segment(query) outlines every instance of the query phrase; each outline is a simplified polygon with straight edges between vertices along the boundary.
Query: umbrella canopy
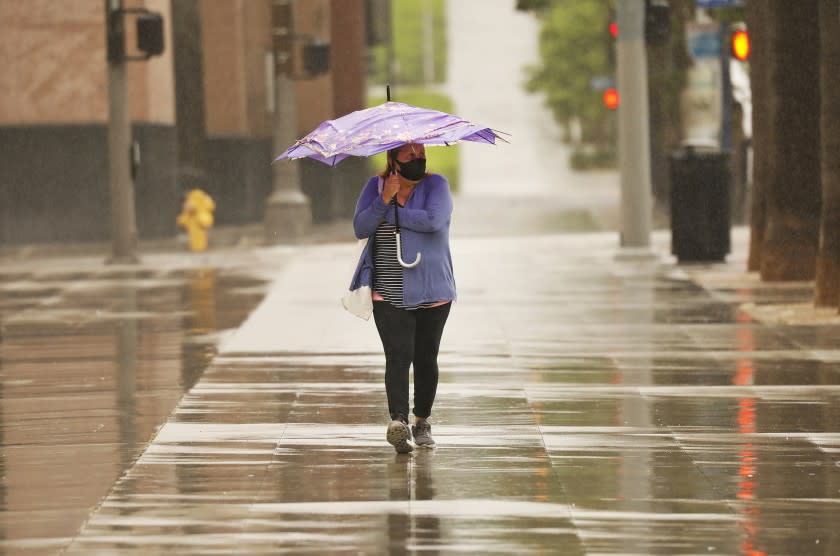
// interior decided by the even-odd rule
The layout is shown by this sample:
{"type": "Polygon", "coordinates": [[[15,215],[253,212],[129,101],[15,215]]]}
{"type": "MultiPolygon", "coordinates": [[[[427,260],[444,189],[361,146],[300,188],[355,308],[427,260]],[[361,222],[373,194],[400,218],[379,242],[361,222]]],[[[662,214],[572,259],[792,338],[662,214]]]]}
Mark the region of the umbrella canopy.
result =
{"type": "Polygon", "coordinates": [[[488,127],[476,124],[450,114],[403,103],[389,101],[378,106],[350,113],[337,119],[325,121],[313,131],[295,143],[274,160],[293,159],[308,157],[332,166],[349,156],[366,157],[395,148],[407,143],[413,143],[434,146],[446,146],[462,141],[482,142],[494,144],[497,139],[505,140],[497,132],[488,127]]]}

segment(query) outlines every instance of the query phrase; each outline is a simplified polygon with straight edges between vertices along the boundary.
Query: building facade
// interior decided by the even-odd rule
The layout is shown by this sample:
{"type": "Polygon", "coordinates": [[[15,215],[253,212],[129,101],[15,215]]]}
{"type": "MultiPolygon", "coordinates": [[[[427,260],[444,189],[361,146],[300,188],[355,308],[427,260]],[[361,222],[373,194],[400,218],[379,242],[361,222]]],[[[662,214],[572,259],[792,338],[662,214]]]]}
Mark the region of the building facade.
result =
{"type": "MultiPolygon", "coordinates": [[[[199,185],[217,199],[217,224],[261,222],[265,203],[272,189],[271,161],[277,149],[272,143],[273,123],[272,0],[125,0],[125,8],[145,8],[164,16],[165,50],[161,56],[128,64],[129,101],[133,138],[139,144],[141,155],[134,182],[138,234],[140,239],[173,236],[183,188],[199,185]]],[[[110,236],[107,137],[108,97],[104,0],[76,0],[59,8],[49,0],[14,1],[0,0],[0,62],[5,71],[0,72],[0,244],[104,240],[110,236]]],[[[301,76],[296,80],[298,133],[306,133],[321,121],[363,107],[365,100],[365,0],[309,0],[295,3],[293,19],[299,42],[312,39],[331,43],[329,71],[316,77],[301,76]]],[[[337,172],[301,163],[302,190],[313,198],[313,218],[324,221],[347,213],[358,186],[346,196],[339,183],[343,174],[353,173],[353,164],[337,172]]],[[[135,53],[134,16],[126,15],[127,53],[135,53]]]]}

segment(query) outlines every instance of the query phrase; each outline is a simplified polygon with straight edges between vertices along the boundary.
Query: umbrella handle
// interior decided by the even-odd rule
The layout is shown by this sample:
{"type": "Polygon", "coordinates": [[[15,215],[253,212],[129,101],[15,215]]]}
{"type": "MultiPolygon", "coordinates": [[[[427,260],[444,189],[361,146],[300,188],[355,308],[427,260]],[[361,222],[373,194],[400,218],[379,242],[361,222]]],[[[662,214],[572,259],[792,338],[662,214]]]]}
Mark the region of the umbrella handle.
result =
{"type": "Polygon", "coordinates": [[[418,253],[415,261],[411,263],[403,262],[401,251],[399,216],[398,214],[399,210],[398,205],[396,202],[394,207],[395,211],[395,233],[397,257],[399,264],[404,268],[413,268],[419,264],[421,259],[421,253],[418,253]]]}
{"type": "Polygon", "coordinates": [[[395,235],[396,243],[397,259],[400,265],[404,268],[413,268],[417,266],[420,262],[422,253],[418,253],[415,261],[411,263],[408,263],[402,260],[401,246],[400,235],[398,231],[395,235]]]}

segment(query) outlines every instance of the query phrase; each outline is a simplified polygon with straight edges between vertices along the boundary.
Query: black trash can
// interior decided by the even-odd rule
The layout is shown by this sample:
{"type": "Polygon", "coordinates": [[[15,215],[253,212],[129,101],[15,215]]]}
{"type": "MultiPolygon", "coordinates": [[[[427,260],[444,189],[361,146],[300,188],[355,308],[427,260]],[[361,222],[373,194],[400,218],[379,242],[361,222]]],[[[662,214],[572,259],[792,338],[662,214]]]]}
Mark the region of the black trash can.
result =
{"type": "Polygon", "coordinates": [[[730,250],[730,153],[693,146],[684,146],[672,152],[669,158],[671,189],[671,251],[680,262],[707,262],[723,261],[730,250]]]}

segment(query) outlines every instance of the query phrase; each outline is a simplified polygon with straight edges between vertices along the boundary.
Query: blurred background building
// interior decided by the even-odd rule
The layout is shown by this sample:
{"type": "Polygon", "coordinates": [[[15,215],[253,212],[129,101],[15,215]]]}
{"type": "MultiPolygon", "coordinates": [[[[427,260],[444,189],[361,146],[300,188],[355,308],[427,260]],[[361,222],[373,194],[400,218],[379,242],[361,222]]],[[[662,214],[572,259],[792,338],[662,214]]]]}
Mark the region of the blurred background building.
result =
{"type": "MultiPolygon", "coordinates": [[[[172,237],[182,192],[198,185],[216,199],[218,225],[260,222],[272,185],[273,82],[272,0],[125,0],[126,8],[145,8],[163,15],[166,45],[162,56],[128,64],[129,100],[133,137],[141,150],[134,183],[139,238],[172,237]]],[[[108,103],[105,14],[104,0],[77,0],[59,5],[48,0],[21,2],[0,0],[0,65],[0,244],[105,240],[110,236],[107,131],[108,103]]],[[[296,72],[297,135],[308,132],[322,120],[365,107],[367,1],[363,0],[309,0],[294,3],[295,45],[316,41],[331,45],[328,70],[316,76],[296,72]]],[[[334,169],[301,163],[301,189],[313,199],[313,219],[317,222],[352,213],[356,189],[338,186],[367,168],[352,164],[334,169]]],[[[132,16],[126,16],[128,54],[135,52],[132,16]]]]}

